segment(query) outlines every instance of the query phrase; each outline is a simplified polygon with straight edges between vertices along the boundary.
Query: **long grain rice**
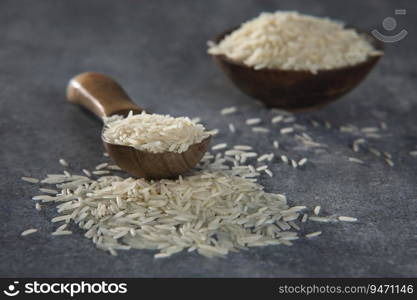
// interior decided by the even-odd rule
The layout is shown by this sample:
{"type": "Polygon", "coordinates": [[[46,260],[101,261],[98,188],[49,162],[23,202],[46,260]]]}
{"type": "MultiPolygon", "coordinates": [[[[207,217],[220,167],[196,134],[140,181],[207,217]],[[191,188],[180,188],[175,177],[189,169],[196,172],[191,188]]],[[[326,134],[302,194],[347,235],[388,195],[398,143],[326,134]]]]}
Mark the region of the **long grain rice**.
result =
{"type": "Polygon", "coordinates": [[[252,67],[256,70],[261,69],[306,70],[314,74],[323,69],[330,69],[357,64],[364,61],[370,56],[381,55],[382,53],[375,50],[371,44],[360,34],[353,29],[345,28],[343,24],[326,18],[320,18],[293,12],[279,11],[274,13],[263,13],[259,16],[242,24],[239,28],[228,35],[218,44],[210,44],[208,53],[214,55],[225,55],[231,59],[252,67]]]}

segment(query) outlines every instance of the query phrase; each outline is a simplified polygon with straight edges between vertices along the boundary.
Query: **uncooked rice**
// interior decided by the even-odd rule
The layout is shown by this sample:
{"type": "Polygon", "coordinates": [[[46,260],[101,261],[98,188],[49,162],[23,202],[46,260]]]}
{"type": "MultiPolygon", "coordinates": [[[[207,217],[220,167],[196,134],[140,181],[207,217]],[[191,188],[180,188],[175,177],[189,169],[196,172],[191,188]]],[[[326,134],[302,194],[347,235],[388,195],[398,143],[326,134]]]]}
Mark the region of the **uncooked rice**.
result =
{"type": "MultiPolygon", "coordinates": [[[[253,177],[258,175],[253,166],[239,165],[230,166],[226,164],[227,158],[220,153],[215,156],[207,153],[195,173],[175,180],[148,181],[143,179],[125,178],[117,176],[103,176],[95,180],[85,176],[75,175],[50,174],[41,182],[55,185],[62,189],[54,195],[40,195],[32,198],[42,202],[56,202],[58,215],[51,220],[52,223],[64,222],[51,235],[67,235],[73,233],[65,228],[72,221],[85,231],[85,236],[93,241],[97,247],[116,255],[118,250],[127,250],[133,248],[158,250],[154,258],[168,257],[183,250],[195,251],[207,257],[224,256],[230,252],[246,249],[250,247],[282,244],[290,246],[292,241],[299,238],[297,232],[291,231],[300,229],[296,222],[305,206],[288,207],[285,195],[264,192],[262,186],[253,181],[253,177]]],[[[264,166],[259,168],[272,177],[273,173],[264,166]]]]}
{"type": "Polygon", "coordinates": [[[394,167],[395,164],[394,163],[391,159],[387,158],[385,158],[385,162],[391,167],[394,167]]]}
{"type": "Polygon", "coordinates": [[[351,162],[359,164],[364,164],[364,161],[357,158],[352,157],[348,157],[348,160],[351,162]]]}
{"type": "Polygon", "coordinates": [[[312,221],[319,222],[327,223],[332,221],[331,220],[330,218],[322,217],[314,216],[310,216],[308,219],[312,221]]]}
{"type": "Polygon", "coordinates": [[[294,128],[290,127],[285,127],[287,128],[282,128],[280,131],[281,134],[285,134],[292,133],[294,130],[294,128]]]}
{"type": "Polygon", "coordinates": [[[258,69],[306,70],[315,73],[319,71],[353,65],[363,62],[370,56],[381,55],[381,52],[375,50],[372,46],[363,36],[352,29],[345,28],[342,23],[325,18],[321,18],[300,14],[296,12],[278,11],[274,13],[263,13],[259,16],[242,24],[239,28],[228,35],[218,44],[211,43],[208,50],[210,55],[224,55],[233,60],[258,69]]]}
{"type": "Polygon", "coordinates": [[[35,178],[31,177],[21,177],[21,180],[31,183],[39,183],[39,180],[35,178]]]}
{"type": "Polygon", "coordinates": [[[56,231],[50,234],[53,235],[67,235],[72,234],[72,231],[64,230],[60,230],[62,231],[56,231]]]}
{"type": "Polygon", "coordinates": [[[271,131],[267,128],[261,127],[253,127],[252,130],[254,132],[263,133],[267,133],[271,131]]]}
{"type": "Polygon", "coordinates": [[[169,115],[149,114],[144,112],[134,115],[131,111],[126,118],[116,115],[105,119],[105,127],[103,133],[103,139],[108,143],[133,147],[139,150],[146,151],[153,153],[172,152],[180,153],[184,152],[192,145],[200,142],[210,136],[210,133],[206,131],[203,125],[192,122],[189,118],[185,117],[175,118],[169,115]]]}
{"type": "Polygon", "coordinates": [[[92,176],[91,172],[86,169],[82,169],[82,171],[86,176],[91,177],[92,176]]]}
{"type": "Polygon", "coordinates": [[[245,151],[248,150],[252,150],[253,148],[251,146],[247,145],[236,145],[232,147],[235,148],[233,149],[245,151]]]}
{"type": "Polygon", "coordinates": [[[210,149],[215,150],[219,150],[227,148],[227,144],[225,143],[222,143],[215,145],[210,149]]]}
{"type": "Polygon", "coordinates": [[[306,222],[308,218],[308,214],[303,214],[303,216],[301,220],[302,223],[305,223],[306,222]]]}
{"type": "Polygon", "coordinates": [[[25,236],[36,232],[39,230],[35,228],[30,228],[32,229],[28,229],[22,232],[21,235],[21,236],[25,236]]]}
{"type": "Polygon", "coordinates": [[[265,160],[268,160],[270,156],[269,154],[264,154],[260,156],[257,158],[258,163],[259,162],[261,162],[265,160]]]}
{"type": "Polygon", "coordinates": [[[310,238],[318,236],[322,234],[322,232],[320,231],[315,231],[317,232],[314,232],[304,235],[308,238],[310,238]]]}
{"type": "Polygon", "coordinates": [[[291,160],[291,164],[293,168],[297,168],[298,167],[298,163],[294,160],[291,160]]]}
{"type": "Polygon", "coordinates": [[[228,108],[224,108],[221,110],[221,114],[223,115],[226,115],[234,113],[238,110],[237,109],[236,107],[226,107],[228,108]]]}
{"type": "Polygon", "coordinates": [[[264,166],[261,166],[257,168],[256,167],[256,171],[262,171],[267,169],[269,167],[266,165],[262,165],[264,166]]]}
{"type": "Polygon", "coordinates": [[[379,128],[375,127],[365,127],[361,129],[362,132],[367,133],[374,133],[379,131],[379,128]]]}
{"type": "Polygon", "coordinates": [[[108,174],[111,172],[107,170],[98,170],[96,171],[91,172],[96,175],[101,175],[108,174]]]}
{"type": "Polygon", "coordinates": [[[282,121],[284,117],[282,115],[279,115],[274,117],[271,119],[272,124],[273,123],[274,124],[282,121]]]}
{"type": "Polygon", "coordinates": [[[102,163],[98,165],[95,167],[96,170],[100,170],[106,168],[108,165],[108,163],[102,163]]]}
{"type": "Polygon", "coordinates": [[[307,163],[308,159],[306,158],[301,159],[298,163],[298,166],[302,166],[307,163]]]}
{"type": "Polygon", "coordinates": [[[42,192],[49,194],[53,194],[54,195],[58,193],[58,191],[54,189],[44,188],[43,188],[38,189],[42,192]]]}
{"type": "Polygon", "coordinates": [[[357,218],[345,216],[339,216],[338,219],[339,221],[350,222],[357,222],[358,220],[357,218]]]}
{"type": "Polygon", "coordinates": [[[67,167],[70,165],[68,163],[65,159],[61,158],[60,157],[59,162],[62,166],[67,167]]]}
{"type": "Polygon", "coordinates": [[[250,118],[252,119],[248,119],[244,122],[248,125],[255,125],[261,123],[261,119],[259,118],[250,118]]]}

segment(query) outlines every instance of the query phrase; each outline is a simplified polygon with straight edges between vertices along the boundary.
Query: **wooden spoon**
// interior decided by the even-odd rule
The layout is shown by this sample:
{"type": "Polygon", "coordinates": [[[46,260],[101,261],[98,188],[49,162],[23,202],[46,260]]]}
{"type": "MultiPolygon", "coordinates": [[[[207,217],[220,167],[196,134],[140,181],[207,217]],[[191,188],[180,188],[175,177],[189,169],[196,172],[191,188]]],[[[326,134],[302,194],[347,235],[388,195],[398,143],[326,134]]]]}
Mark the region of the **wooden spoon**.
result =
{"type": "MultiPolygon", "coordinates": [[[[307,71],[298,71],[274,69],[263,69],[257,70],[242,63],[232,60],[224,55],[213,55],[215,61],[234,84],[244,93],[263,102],[267,107],[275,107],[291,111],[306,111],[319,108],[339,98],[350,91],[362,81],[378,61],[381,55],[369,56],[367,60],[352,66],[341,67],[328,70],[319,70],[317,74],[313,74],[307,71]]],[[[371,43],[376,50],[383,51],[383,43],[366,32],[351,26],[346,26],[355,30],[371,43]]],[[[225,36],[239,28],[236,27],[217,36],[214,40],[218,44],[225,36]]]]}
{"type": "MultiPolygon", "coordinates": [[[[102,136],[103,142],[108,154],[120,168],[134,176],[149,179],[174,178],[181,174],[185,173],[195,166],[201,159],[207,150],[210,141],[210,137],[205,139],[202,142],[191,145],[184,153],[167,152],[161,153],[153,153],[139,150],[129,146],[117,145],[105,142],[102,136]]],[[[131,110],[134,113],[140,113],[143,109],[135,105],[120,85],[111,78],[105,75],[93,72],[87,72],[78,75],[71,79],[67,87],[67,98],[69,102],[80,105],[93,113],[102,119],[114,115],[121,115],[126,116],[131,110]]]]}

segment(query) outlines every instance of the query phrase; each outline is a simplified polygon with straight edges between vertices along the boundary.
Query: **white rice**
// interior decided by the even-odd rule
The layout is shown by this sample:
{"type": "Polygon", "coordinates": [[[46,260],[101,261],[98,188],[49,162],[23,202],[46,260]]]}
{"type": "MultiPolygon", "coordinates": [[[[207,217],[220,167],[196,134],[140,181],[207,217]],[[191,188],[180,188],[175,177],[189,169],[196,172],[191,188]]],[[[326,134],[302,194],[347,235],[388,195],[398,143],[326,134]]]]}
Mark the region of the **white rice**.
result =
{"type": "Polygon", "coordinates": [[[227,108],[223,108],[220,112],[222,115],[226,115],[234,113],[238,110],[237,109],[236,107],[225,107],[227,108]]]}
{"type": "Polygon", "coordinates": [[[282,121],[284,117],[281,115],[277,115],[279,116],[276,116],[271,119],[271,121],[273,124],[278,123],[282,121]]]}
{"type": "Polygon", "coordinates": [[[305,223],[306,222],[308,218],[308,214],[303,214],[303,216],[301,220],[302,223],[305,223]]]}
{"type": "Polygon", "coordinates": [[[280,131],[281,134],[288,134],[294,132],[294,128],[290,127],[285,127],[287,128],[282,128],[280,131]]]}
{"type": "Polygon", "coordinates": [[[21,180],[31,183],[39,183],[39,180],[35,178],[31,177],[21,177],[21,180]]]}
{"type": "Polygon", "coordinates": [[[339,216],[338,219],[339,221],[350,222],[357,222],[358,220],[357,218],[345,216],[339,216]]]}
{"type": "Polygon", "coordinates": [[[291,164],[293,168],[297,168],[298,167],[298,163],[294,160],[291,160],[291,164]]]}
{"type": "Polygon", "coordinates": [[[250,118],[252,119],[248,119],[244,122],[248,125],[255,125],[261,123],[261,119],[259,118],[250,118]]]}
{"type": "Polygon", "coordinates": [[[354,65],[364,61],[370,56],[382,54],[376,51],[369,42],[354,30],[346,28],[342,23],[325,18],[321,18],[300,14],[296,12],[278,11],[274,13],[263,13],[259,16],[242,24],[240,28],[225,37],[220,43],[209,46],[208,53],[214,55],[224,55],[235,61],[241,62],[256,69],[307,70],[314,74],[320,70],[324,70],[354,65]]]}
{"type": "Polygon", "coordinates": [[[32,229],[28,229],[22,232],[21,235],[21,236],[25,236],[36,232],[39,230],[35,228],[30,228],[32,229]]]}
{"type": "Polygon", "coordinates": [[[180,153],[184,152],[192,145],[200,142],[210,136],[210,132],[206,131],[203,125],[192,122],[189,118],[185,117],[174,118],[168,115],[148,114],[144,112],[134,115],[131,111],[127,117],[117,116],[113,116],[105,119],[105,125],[103,133],[103,139],[109,143],[119,145],[130,146],[142,151],[147,151],[153,153],[171,152],[180,153]]]}
{"type": "Polygon", "coordinates": [[[374,148],[370,147],[369,149],[368,147],[369,152],[378,157],[379,157],[381,156],[381,152],[378,150],[374,148]]]}
{"type": "Polygon", "coordinates": [[[62,166],[67,167],[70,165],[68,163],[65,159],[61,158],[60,157],[59,162],[62,166]]]}
{"type": "Polygon", "coordinates": [[[106,170],[100,170],[96,171],[91,172],[96,175],[105,175],[110,173],[110,171],[106,170]]]}
{"type": "Polygon", "coordinates": [[[106,163],[102,163],[100,164],[95,167],[96,170],[100,170],[105,168],[110,164],[106,163]]]}
{"type": "Polygon", "coordinates": [[[312,221],[319,222],[327,223],[331,221],[331,219],[325,217],[312,216],[308,218],[308,219],[312,221]]]}
{"type": "Polygon", "coordinates": [[[348,160],[351,162],[359,164],[364,164],[364,161],[361,160],[357,158],[352,157],[348,157],[348,160]]]}
{"type": "Polygon", "coordinates": [[[284,124],[285,123],[290,123],[295,121],[296,120],[294,116],[290,116],[283,119],[284,124]]]}
{"type": "Polygon", "coordinates": [[[264,133],[269,133],[270,131],[269,129],[262,127],[253,127],[252,130],[253,132],[264,133]]]}
{"type": "Polygon", "coordinates": [[[108,164],[107,169],[112,170],[120,171],[121,169],[119,166],[115,165],[109,165],[108,164]]]}
{"type": "Polygon", "coordinates": [[[266,154],[259,156],[257,159],[258,162],[263,162],[261,161],[269,160],[270,154],[266,154]]]}
{"type": "Polygon", "coordinates": [[[233,149],[245,151],[248,151],[254,149],[251,146],[247,145],[237,145],[233,146],[233,149]]]}
{"type": "Polygon", "coordinates": [[[279,149],[279,142],[275,140],[274,142],[273,140],[273,146],[275,149],[279,149]]]}
{"type": "Polygon", "coordinates": [[[304,158],[298,161],[298,166],[302,166],[307,163],[308,159],[306,158],[304,158]]]}
{"type": "Polygon", "coordinates": [[[236,128],[235,128],[234,124],[230,123],[228,126],[231,133],[235,133],[236,132],[236,128]]]}
{"type": "Polygon", "coordinates": [[[266,165],[262,165],[264,166],[261,166],[257,168],[256,167],[256,171],[262,171],[267,169],[269,167],[266,165]]]}
{"type": "Polygon", "coordinates": [[[281,155],[280,159],[281,157],[281,159],[284,163],[288,163],[289,161],[288,157],[285,155],[281,155]]]}
{"type": "Polygon", "coordinates": [[[54,189],[44,188],[43,188],[38,189],[42,192],[49,194],[51,194],[55,195],[59,192],[58,191],[54,189]]]}
{"type": "Polygon", "coordinates": [[[395,166],[394,162],[390,159],[389,158],[385,158],[385,162],[391,167],[394,167],[395,166]]]}
{"type": "MultiPolygon", "coordinates": [[[[292,241],[298,239],[298,234],[290,229],[300,229],[296,222],[305,206],[288,207],[285,195],[264,192],[262,186],[254,182],[253,177],[259,175],[254,167],[236,164],[231,167],[226,166],[227,158],[220,153],[214,156],[208,153],[201,164],[200,170],[176,180],[147,181],[142,179],[126,178],[115,176],[104,176],[96,181],[84,176],[74,175],[70,177],[60,174],[50,175],[42,181],[55,183],[65,178],[66,182],[56,184],[65,187],[54,196],[40,195],[34,198],[47,202],[57,202],[58,215],[51,220],[53,223],[64,222],[51,235],[65,235],[73,233],[66,226],[72,221],[85,231],[85,236],[93,241],[98,248],[108,251],[113,255],[117,255],[117,250],[127,250],[133,248],[158,250],[156,258],[167,257],[182,250],[195,251],[207,257],[221,256],[249,247],[282,244],[290,246],[292,241]]],[[[257,168],[272,177],[272,173],[266,165],[257,168]]],[[[256,153],[233,149],[240,154],[257,155],[256,153]]]]}
{"type": "Polygon", "coordinates": [[[63,235],[67,235],[72,234],[72,231],[64,230],[60,230],[62,231],[56,231],[51,234],[52,235],[57,235],[55,236],[63,235]]]}
{"type": "Polygon", "coordinates": [[[379,131],[379,128],[375,127],[365,127],[361,129],[362,132],[367,133],[374,133],[379,131]]]}
{"type": "Polygon", "coordinates": [[[82,171],[86,176],[91,177],[92,176],[91,172],[86,169],[82,169],[82,171]]]}
{"type": "Polygon", "coordinates": [[[383,155],[387,158],[392,159],[392,155],[391,154],[387,152],[383,152],[383,155]]]}
{"type": "Polygon", "coordinates": [[[304,235],[308,238],[312,238],[320,235],[323,233],[320,231],[315,231],[317,232],[314,232],[304,235]]]}
{"type": "Polygon", "coordinates": [[[321,206],[316,206],[314,209],[314,213],[317,217],[319,215],[321,208],[321,206]]]}
{"type": "Polygon", "coordinates": [[[410,150],[409,155],[413,157],[417,157],[417,150],[413,150],[415,151],[411,151],[410,150]]]}
{"type": "Polygon", "coordinates": [[[355,152],[359,152],[359,146],[367,141],[364,140],[366,139],[361,138],[359,139],[357,139],[353,142],[352,147],[353,151],[355,152]]]}
{"type": "Polygon", "coordinates": [[[214,150],[219,150],[227,148],[227,144],[225,143],[221,143],[216,145],[215,145],[211,148],[214,152],[214,150]]]}

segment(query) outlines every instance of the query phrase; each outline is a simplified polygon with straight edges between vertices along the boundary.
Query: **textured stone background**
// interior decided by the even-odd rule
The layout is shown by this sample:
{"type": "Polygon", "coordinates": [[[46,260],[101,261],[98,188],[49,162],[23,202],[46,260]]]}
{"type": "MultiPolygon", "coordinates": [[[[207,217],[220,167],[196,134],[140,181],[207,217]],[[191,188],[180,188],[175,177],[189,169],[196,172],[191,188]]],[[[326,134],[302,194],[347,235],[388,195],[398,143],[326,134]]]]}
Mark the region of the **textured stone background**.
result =
{"type": "Polygon", "coordinates": [[[417,190],[417,160],[407,153],[417,145],[416,52],[416,3],[412,1],[272,1],[58,1],[4,1],[0,1],[0,178],[0,245],[0,276],[154,276],[158,277],[177,276],[240,276],[244,277],[315,276],[417,276],[417,220],[416,216],[417,190]],[[324,214],[339,214],[359,217],[358,224],[326,224],[308,223],[302,231],[323,230],[323,235],[318,239],[297,241],[293,247],[274,247],[260,248],[230,255],[226,258],[209,260],[194,253],[182,253],[168,259],[154,260],[152,251],[121,252],[117,258],[98,250],[77,229],[72,236],[54,237],[49,234],[56,227],[48,221],[55,215],[52,205],[38,213],[30,199],[37,191],[37,187],[20,181],[22,175],[44,176],[61,170],[57,160],[62,156],[70,162],[75,172],[83,167],[91,168],[102,161],[102,149],[99,136],[101,125],[99,121],[65,101],[64,89],[70,77],[82,71],[93,70],[106,73],[118,79],[138,104],[154,112],[201,117],[208,127],[224,129],[213,141],[256,145],[259,152],[270,152],[272,139],[279,138],[277,127],[271,127],[275,133],[267,136],[251,134],[244,124],[245,118],[261,116],[267,124],[272,114],[235,89],[206,54],[206,41],[216,34],[266,10],[288,9],[321,16],[330,16],[367,29],[380,28],[383,18],[394,15],[395,8],[406,8],[407,16],[396,16],[400,28],[409,30],[409,36],[400,42],[386,46],[386,55],[362,85],[339,101],[319,111],[298,115],[298,123],[308,125],[310,119],[328,120],[336,126],[351,123],[361,126],[373,126],[384,120],[388,125],[384,138],[373,142],[377,148],[392,152],[396,166],[391,168],[370,154],[363,152],[356,156],[367,162],[362,166],[347,162],[353,137],[334,130],[308,128],[307,132],[320,142],[329,145],[323,153],[294,149],[291,139],[281,139],[288,155],[298,158],[309,156],[311,163],[303,170],[296,170],[278,163],[273,164],[274,179],[263,177],[261,181],[268,191],[285,193],[293,205],[322,205],[324,214]],[[226,119],[217,113],[222,107],[238,105],[240,112],[226,119]],[[232,136],[225,130],[229,121],[237,125],[239,134],[232,136]],[[39,232],[23,238],[19,233],[30,227],[39,228],[39,232]]]}

